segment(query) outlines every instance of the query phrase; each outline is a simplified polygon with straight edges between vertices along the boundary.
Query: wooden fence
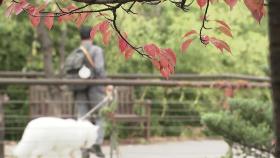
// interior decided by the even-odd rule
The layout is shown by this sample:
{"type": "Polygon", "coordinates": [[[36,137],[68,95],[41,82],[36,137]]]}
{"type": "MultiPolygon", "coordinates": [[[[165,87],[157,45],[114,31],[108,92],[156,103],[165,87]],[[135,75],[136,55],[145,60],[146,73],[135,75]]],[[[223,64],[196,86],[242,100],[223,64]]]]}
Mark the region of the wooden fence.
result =
{"type": "MultiPolygon", "coordinates": [[[[214,88],[221,89],[225,91],[225,95],[230,93],[229,91],[233,93],[235,89],[260,88],[270,88],[269,78],[263,77],[258,77],[238,75],[220,75],[222,76],[214,75],[177,75],[170,77],[170,80],[162,80],[160,76],[146,75],[122,75],[118,75],[112,76],[107,79],[84,80],[80,79],[73,80],[67,79],[43,79],[43,74],[38,75],[34,74],[14,75],[18,78],[11,78],[12,74],[6,74],[0,73],[0,85],[15,85],[13,84],[22,85],[27,85],[31,86],[38,85],[94,85],[103,85],[126,86],[150,86],[173,87],[180,87],[203,88],[214,88]],[[28,76],[31,78],[24,78],[28,76]]],[[[4,141],[4,124],[5,122],[3,114],[3,98],[0,93],[0,158],[4,158],[4,147],[3,143],[4,141]]]]}

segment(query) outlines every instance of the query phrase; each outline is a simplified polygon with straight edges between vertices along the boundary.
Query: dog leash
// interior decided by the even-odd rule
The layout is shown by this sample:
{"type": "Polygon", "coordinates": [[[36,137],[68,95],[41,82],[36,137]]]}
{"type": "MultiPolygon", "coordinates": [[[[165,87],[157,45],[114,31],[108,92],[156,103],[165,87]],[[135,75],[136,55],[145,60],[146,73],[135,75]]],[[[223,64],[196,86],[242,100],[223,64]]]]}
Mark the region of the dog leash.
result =
{"type": "Polygon", "coordinates": [[[112,95],[113,91],[115,93],[114,89],[112,89],[111,92],[105,92],[107,93],[106,97],[102,98],[104,99],[102,100],[96,105],[88,112],[77,120],[85,120],[87,119],[95,112],[100,108],[103,106],[107,105],[107,103],[108,103],[114,99],[113,94],[112,95]]]}

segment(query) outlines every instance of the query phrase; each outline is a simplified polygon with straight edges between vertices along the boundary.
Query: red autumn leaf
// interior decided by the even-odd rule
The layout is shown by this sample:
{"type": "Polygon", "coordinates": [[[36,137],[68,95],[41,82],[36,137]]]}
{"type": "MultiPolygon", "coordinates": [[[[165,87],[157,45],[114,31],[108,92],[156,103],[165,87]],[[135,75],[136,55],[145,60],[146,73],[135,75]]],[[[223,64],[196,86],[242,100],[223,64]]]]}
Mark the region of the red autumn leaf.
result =
{"type": "Polygon", "coordinates": [[[163,49],[162,51],[168,59],[170,62],[170,64],[174,65],[172,66],[176,65],[176,55],[172,49],[168,48],[167,49],[163,49]]]}
{"type": "Polygon", "coordinates": [[[192,30],[184,34],[183,38],[187,37],[188,36],[193,34],[197,34],[196,30],[192,30]]]}
{"type": "Polygon", "coordinates": [[[9,17],[14,13],[15,9],[16,3],[12,3],[7,9],[5,12],[5,16],[8,17],[9,17]]]}
{"type": "Polygon", "coordinates": [[[63,16],[59,16],[58,19],[58,23],[60,24],[64,21],[64,17],[63,16]]]}
{"type": "Polygon", "coordinates": [[[223,26],[220,26],[218,29],[223,33],[228,36],[233,37],[231,32],[232,31],[227,28],[223,26]]]}
{"type": "Polygon", "coordinates": [[[94,26],[93,26],[91,30],[90,35],[91,40],[93,40],[98,30],[99,26],[100,25],[96,25],[94,26]]]}
{"type": "Polygon", "coordinates": [[[40,13],[39,12],[35,7],[31,6],[31,8],[30,6],[28,10],[29,14],[29,18],[31,23],[33,27],[37,27],[39,25],[40,21],[40,13]]]}
{"type": "Polygon", "coordinates": [[[48,13],[45,18],[44,21],[44,23],[49,30],[51,30],[52,27],[54,22],[54,14],[52,13],[48,13]]]}
{"type": "Polygon", "coordinates": [[[40,21],[40,17],[38,16],[34,17],[36,16],[29,16],[29,18],[33,27],[37,27],[39,25],[40,21]]]}
{"type": "Polygon", "coordinates": [[[85,22],[87,18],[90,14],[91,13],[80,13],[77,19],[76,20],[76,25],[79,29],[81,25],[85,22]]]}
{"type": "Polygon", "coordinates": [[[169,78],[170,73],[168,69],[162,68],[160,70],[161,75],[167,79],[169,78]]]}
{"type": "Polygon", "coordinates": [[[219,20],[215,20],[216,22],[230,30],[231,30],[230,26],[223,21],[219,20]]]}
{"type": "Polygon", "coordinates": [[[200,8],[202,8],[207,4],[207,0],[197,0],[197,4],[198,4],[200,8]]]}
{"type": "Polygon", "coordinates": [[[174,73],[175,69],[174,70],[174,66],[169,65],[168,68],[168,69],[170,73],[174,73]]]}
{"type": "Polygon", "coordinates": [[[127,60],[131,58],[133,54],[133,50],[134,51],[131,47],[129,47],[125,50],[124,55],[125,53],[125,59],[127,60]]]}
{"type": "Polygon", "coordinates": [[[106,20],[102,22],[101,22],[99,26],[99,28],[100,32],[104,33],[105,32],[108,30],[109,26],[109,22],[106,20]]]}
{"type": "Polygon", "coordinates": [[[131,48],[125,40],[127,39],[127,35],[125,32],[124,35],[121,35],[125,38],[124,39],[120,36],[118,36],[118,43],[120,51],[125,57],[126,60],[130,59],[132,57],[134,50],[135,49],[131,48]]]}
{"type": "Polygon", "coordinates": [[[152,63],[157,70],[161,70],[160,69],[161,65],[160,67],[160,62],[154,59],[152,59],[152,63]]]}
{"type": "Polygon", "coordinates": [[[162,68],[168,68],[169,64],[169,62],[165,55],[161,53],[160,55],[159,53],[159,61],[162,68]]]}
{"type": "Polygon", "coordinates": [[[182,43],[181,47],[181,51],[184,52],[189,46],[192,42],[194,40],[191,39],[190,39],[186,40],[186,41],[182,43]]]}
{"type": "Polygon", "coordinates": [[[261,6],[262,5],[264,4],[264,0],[244,0],[244,2],[247,8],[251,11],[258,10],[261,6]]]}
{"type": "Polygon", "coordinates": [[[67,14],[66,15],[60,16],[59,15],[58,20],[59,24],[61,24],[63,22],[70,21],[74,19],[75,17],[75,16],[67,14]]]}
{"type": "Polygon", "coordinates": [[[257,20],[256,21],[260,23],[261,20],[264,15],[264,11],[265,13],[264,8],[261,9],[263,10],[256,10],[253,12],[252,13],[253,17],[257,20]]]}
{"type": "MultiPolygon", "coordinates": [[[[118,45],[121,53],[124,53],[128,46],[127,42],[122,38],[122,37],[118,36],[118,45]]],[[[123,37],[126,38],[127,38],[127,37],[126,33],[123,37]]]]}
{"type": "Polygon", "coordinates": [[[20,0],[22,1],[18,1],[20,2],[16,4],[15,7],[15,13],[16,15],[20,14],[23,10],[24,9],[29,5],[28,1],[27,3],[26,0],[20,0]]]}
{"type": "Polygon", "coordinates": [[[29,16],[29,18],[33,27],[37,27],[39,25],[40,21],[40,17],[38,16],[34,17],[36,16],[29,16]]]}
{"type": "Polygon", "coordinates": [[[67,15],[62,15],[64,16],[59,16],[58,19],[58,23],[60,24],[65,21],[65,16],[67,15]]]}
{"type": "Polygon", "coordinates": [[[260,23],[261,20],[265,13],[264,2],[264,0],[244,0],[244,2],[246,6],[251,12],[254,18],[260,23]]]}
{"type": "Polygon", "coordinates": [[[160,54],[160,49],[154,44],[148,44],[144,46],[144,50],[147,54],[148,52],[148,54],[151,58],[155,58],[156,56],[160,54]]]}
{"type": "Polygon", "coordinates": [[[229,9],[233,9],[234,5],[235,6],[237,2],[237,0],[225,0],[226,4],[231,8],[229,9]]]}
{"type": "Polygon", "coordinates": [[[110,40],[111,34],[112,32],[108,30],[107,32],[103,33],[102,34],[103,41],[104,45],[108,45],[110,40]]]}
{"type": "Polygon", "coordinates": [[[230,53],[231,53],[231,50],[228,44],[225,42],[221,40],[217,39],[213,37],[211,39],[210,37],[210,42],[217,48],[218,48],[222,53],[224,49],[230,53]]]}

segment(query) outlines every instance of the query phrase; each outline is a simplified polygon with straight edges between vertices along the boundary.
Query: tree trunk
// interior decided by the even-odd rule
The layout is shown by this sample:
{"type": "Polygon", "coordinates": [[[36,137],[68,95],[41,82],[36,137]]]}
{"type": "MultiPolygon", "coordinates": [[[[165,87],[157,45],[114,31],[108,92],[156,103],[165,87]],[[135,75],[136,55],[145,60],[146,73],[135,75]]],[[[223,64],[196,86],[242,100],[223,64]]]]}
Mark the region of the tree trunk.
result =
{"type": "Polygon", "coordinates": [[[271,76],[272,92],[274,108],[274,123],[276,142],[275,152],[275,156],[276,158],[280,158],[280,1],[278,0],[270,0],[268,1],[269,5],[269,28],[270,48],[270,62],[271,76]]]}
{"type": "Polygon", "coordinates": [[[37,28],[38,40],[40,44],[41,45],[40,50],[43,54],[44,58],[44,71],[47,78],[52,78],[54,76],[53,69],[52,59],[53,45],[48,33],[48,32],[45,27],[43,22],[41,22],[37,28]]]}
{"type": "MultiPolygon", "coordinates": [[[[48,31],[44,25],[44,24],[42,21],[37,28],[38,38],[39,42],[41,45],[41,51],[44,55],[44,71],[47,79],[48,78],[53,78],[55,77],[53,69],[52,56],[52,54],[54,50],[52,42],[48,31]]],[[[61,114],[61,92],[59,86],[49,86],[48,88],[49,98],[45,98],[48,99],[49,103],[48,108],[49,106],[48,115],[60,116],[61,114]]],[[[43,21],[43,17],[41,20],[43,21]]]]}
{"type": "Polygon", "coordinates": [[[62,78],[63,78],[64,74],[63,70],[65,62],[65,44],[67,41],[67,27],[66,25],[62,25],[61,35],[61,39],[59,44],[59,48],[60,62],[59,66],[60,72],[59,76],[62,78]]]}

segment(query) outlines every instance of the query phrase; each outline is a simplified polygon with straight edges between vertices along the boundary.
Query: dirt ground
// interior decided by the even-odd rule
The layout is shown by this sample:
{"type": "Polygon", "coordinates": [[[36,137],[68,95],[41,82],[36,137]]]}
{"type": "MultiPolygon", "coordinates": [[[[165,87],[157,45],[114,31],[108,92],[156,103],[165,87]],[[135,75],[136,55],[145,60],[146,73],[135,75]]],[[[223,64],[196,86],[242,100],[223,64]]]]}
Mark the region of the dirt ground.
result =
{"type": "MultiPolygon", "coordinates": [[[[128,145],[119,145],[119,158],[219,158],[227,152],[228,146],[224,141],[220,140],[182,140],[184,141],[159,142],[151,144],[137,145],[138,144],[128,145]]],[[[11,152],[17,143],[13,142],[7,142],[5,146],[5,158],[11,158],[11,152]]],[[[103,149],[106,155],[106,158],[110,158],[110,147],[104,144],[103,149]]],[[[116,152],[114,152],[114,158],[118,158],[116,152]]],[[[96,158],[93,154],[91,158],[96,158]]]]}

